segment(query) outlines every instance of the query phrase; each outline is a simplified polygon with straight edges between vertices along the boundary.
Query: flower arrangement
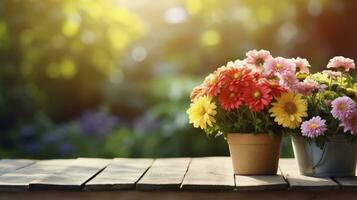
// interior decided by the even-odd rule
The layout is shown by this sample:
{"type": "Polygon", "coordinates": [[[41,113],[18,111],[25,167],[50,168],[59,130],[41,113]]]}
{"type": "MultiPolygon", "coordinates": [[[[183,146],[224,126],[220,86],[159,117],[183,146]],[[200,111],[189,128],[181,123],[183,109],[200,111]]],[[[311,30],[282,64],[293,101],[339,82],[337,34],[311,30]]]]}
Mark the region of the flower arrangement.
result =
{"type": "Polygon", "coordinates": [[[309,74],[304,81],[313,83],[314,87],[311,91],[306,93],[305,97],[308,103],[308,118],[304,120],[299,130],[294,131],[293,134],[300,134],[310,141],[314,141],[321,149],[328,140],[335,135],[341,135],[350,142],[354,142],[357,137],[357,109],[356,104],[357,98],[357,80],[350,74],[350,70],[355,69],[355,62],[351,59],[338,56],[332,58],[327,65],[328,70],[324,70],[313,74],[309,74]]]}
{"type": "MultiPolygon", "coordinates": [[[[268,50],[253,50],[246,53],[247,57],[243,60],[237,60],[219,68],[215,71],[207,76],[202,84],[194,88],[191,94],[191,106],[187,111],[190,121],[194,127],[203,129],[208,134],[212,134],[217,133],[217,135],[236,132],[245,133],[280,133],[281,125],[288,126],[294,128],[302,121],[302,117],[306,117],[306,100],[302,99],[302,96],[288,91],[285,86],[292,80],[288,77],[297,69],[294,61],[280,57],[273,58],[268,50]],[[284,106],[286,104],[289,110],[285,113],[284,106]],[[277,77],[285,78],[280,80],[277,77]]],[[[295,60],[303,65],[305,60],[299,58],[295,60]]],[[[309,70],[305,66],[301,66],[301,71],[309,70]]]]}
{"type": "MultiPolygon", "coordinates": [[[[252,50],[247,52],[245,60],[237,60],[219,68],[207,76],[204,81],[191,92],[191,104],[187,112],[190,122],[194,127],[203,129],[209,135],[225,135],[229,146],[234,168],[236,174],[275,174],[279,157],[279,149],[282,133],[292,134],[294,150],[302,173],[321,176],[330,175],[354,175],[356,149],[352,144],[357,137],[357,80],[349,74],[350,70],[355,69],[355,65],[353,60],[339,56],[331,59],[327,66],[328,70],[310,74],[310,65],[307,59],[298,57],[291,59],[280,57],[274,57],[266,50],[252,50]],[[312,172],[325,156],[326,143],[330,143],[326,155],[330,157],[330,162],[344,162],[339,160],[341,152],[350,152],[352,165],[347,165],[343,173],[331,167],[322,167],[319,173],[312,172]],[[316,147],[321,155],[317,165],[312,165],[309,159],[313,157],[311,152],[306,152],[305,148],[312,149],[316,147]],[[330,139],[336,140],[336,135],[345,137],[343,142],[331,143],[330,139]],[[263,162],[258,164],[254,158],[259,156],[263,162]],[[337,148],[343,149],[339,152],[332,152],[337,148]],[[271,135],[276,137],[267,137],[267,134],[271,135]],[[306,166],[312,166],[305,169],[306,166]]],[[[337,166],[333,164],[329,166],[337,166]]]]}
{"type": "Polygon", "coordinates": [[[284,132],[300,135],[321,145],[328,141],[328,137],[333,134],[342,134],[351,141],[357,136],[357,114],[356,101],[357,85],[356,81],[348,72],[356,67],[353,60],[339,56],[331,59],[327,66],[328,70],[310,74],[310,63],[305,59],[300,57],[292,59],[280,57],[273,57],[268,50],[252,50],[247,52],[245,60],[237,60],[219,68],[205,78],[202,84],[194,88],[191,94],[191,104],[187,112],[190,122],[194,127],[203,129],[207,134],[246,133],[267,133],[272,134],[284,132]]]}

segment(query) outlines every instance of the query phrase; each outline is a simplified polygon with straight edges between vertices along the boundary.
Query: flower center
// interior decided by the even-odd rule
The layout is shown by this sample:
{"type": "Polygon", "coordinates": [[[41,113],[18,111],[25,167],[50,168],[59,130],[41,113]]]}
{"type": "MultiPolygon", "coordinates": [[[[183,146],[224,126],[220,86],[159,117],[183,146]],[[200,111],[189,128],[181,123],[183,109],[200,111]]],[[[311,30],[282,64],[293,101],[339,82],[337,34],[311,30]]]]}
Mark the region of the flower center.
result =
{"type": "Polygon", "coordinates": [[[284,108],[285,112],[289,114],[293,114],[297,112],[297,105],[296,107],[295,103],[291,102],[287,102],[286,104],[285,102],[284,108]]]}
{"type": "Polygon", "coordinates": [[[344,103],[339,103],[341,104],[338,104],[337,108],[342,111],[346,110],[346,106],[347,107],[344,103]]]}
{"type": "Polygon", "coordinates": [[[236,96],[235,95],[234,93],[230,93],[229,96],[230,99],[232,99],[236,96]]]}
{"type": "Polygon", "coordinates": [[[206,113],[206,109],[203,107],[202,106],[199,112],[201,116],[205,115],[206,113]]]}
{"type": "Polygon", "coordinates": [[[318,124],[314,123],[312,123],[308,126],[312,129],[316,129],[318,126],[318,124]]]}
{"type": "Polygon", "coordinates": [[[297,65],[296,68],[296,72],[300,72],[303,66],[301,65],[297,65]]]}
{"type": "Polygon", "coordinates": [[[256,64],[260,66],[264,64],[264,59],[260,58],[257,58],[256,63],[256,64]]]}
{"type": "Polygon", "coordinates": [[[243,75],[239,72],[235,72],[237,73],[234,73],[233,77],[236,79],[238,79],[243,75]]]}
{"type": "Polygon", "coordinates": [[[260,99],[261,95],[261,92],[257,90],[255,91],[254,91],[252,95],[253,97],[253,99],[258,100],[256,99],[260,99]]]}
{"type": "Polygon", "coordinates": [[[280,63],[277,63],[276,66],[277,69],[280,69],[284,66],[280,63]]]}

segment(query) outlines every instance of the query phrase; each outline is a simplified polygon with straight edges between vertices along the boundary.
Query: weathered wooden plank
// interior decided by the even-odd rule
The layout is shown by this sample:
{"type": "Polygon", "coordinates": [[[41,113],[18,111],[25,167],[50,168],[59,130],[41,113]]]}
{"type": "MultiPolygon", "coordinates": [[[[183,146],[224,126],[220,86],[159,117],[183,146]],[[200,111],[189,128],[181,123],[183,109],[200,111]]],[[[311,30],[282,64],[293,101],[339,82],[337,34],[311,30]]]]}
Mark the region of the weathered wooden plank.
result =
{"type": "Polygon", "coordinates": [[[18,169],[25,167],[34,163],[36,162],[34,160],[18,159],[1,159],[0,162],[0,175],[17,170],[18,169]]]}
{"type": "MultiPolygon", "coordinates": [[[[357,176],[356,176],[352,177],[336,177],[334,178],[336,182],[338,182],[342,189],[355,190],[357,190],[357,176]]],[[[357,175],[357,168],[356,170],[356,175],[357,175]]]]}
{"type": "Polygon", "coordinates": [[[279,164],[279,168],[281,172],[285,178],[289,183],[291,189],[297,189],[314,190],[319,189],[317,190],[326,189],[336,189],[339,187],[337,183],[330,178],[322,178],[312,177],[300,175],[296,161],[293,159],[280,159],[279,164]]]}
{"type": "Polygon", "coordinates": [[[277,174],[279,175],[258,176],[247,176],[235,175],[235,177],[236,189],[241,191],[260,190],[279,190],[286,189],[288,188],[288,184],[281,175],[277,174]]]}
{"type": "Polygon", "coordinates": [[[76,161],[76,159],[50,159],[46,160],[39,160],[35,163],[42,166],[68,166],[76,161]]]}
{"type": "Polygon", "coordinates": [[[29,185],[29,189],[32,190],[81,190],[84,184],[102,170],[109,164],[111,160],[107,159],[85,158],[79,158],[64,169],[60,171],[46,176],[41,179],[36,179],[38,180],[32,181],[29,185]]]}
{"type": "Polygon", "coordinates": [[[145,192],[133,190],[125,190],[123,191],[102,191],[84,192],[80,191],[68,192],[59,191],[23,192],[14,192],[0,193],[0,199],[5,200],[48,200],[46,199],[55,200],[133,200],[178,200],[341,200],[356,200],[356,191],[331,190],[315,191],[288,190],[278,191],[265,191],[243,192],[239,191],[235,192],[228,191],[224,192],[220,191],[171,191],[145,192]]]}
{"type": "Polygon", "coordinates": [[[133,159],[119,158],[115,158],[103,171],[91,180],[85,184],[85,190],[95,191],[114,190],[132,189],[135,188],[135,184],[140,178],[148,169],[152,163],[154,159],[133,159]]]}
{"type": "Polygon", "coordinates": [[[0,176],[0,191],[24,191],[28,190],[28,185],[33,181],[37,180],[64,169],[74,160],[67,159],[69,160],[54,160],[38,161],[35,163],[19,169],[15,171],[0,176]]]}
{"type": "Polygon", "coordinates": [[[234,189],[235,184],[234,177],[231,160],[229,157],[206,157],[202,158],[193,158],[190,165],[182,184],[181,188],[185,190],[230,190],[234,189]]]}
{"type": "Polygon", "coordinates": [[[139,181],[135,187],[139,190],[179,190],[180,186],[185,175],[190,162],[190,158],[164,158],[162,159],[158,159],[154,161],[154,162],[147,172],[139,181]]]}

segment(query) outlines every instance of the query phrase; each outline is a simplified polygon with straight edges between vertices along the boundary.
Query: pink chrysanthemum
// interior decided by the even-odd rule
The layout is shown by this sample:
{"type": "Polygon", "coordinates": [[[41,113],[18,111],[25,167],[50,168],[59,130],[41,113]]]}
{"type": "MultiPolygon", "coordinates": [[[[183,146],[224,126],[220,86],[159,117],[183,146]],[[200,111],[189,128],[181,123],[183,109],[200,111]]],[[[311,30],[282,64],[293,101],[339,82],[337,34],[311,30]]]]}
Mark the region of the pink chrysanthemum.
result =
{"type": "Polygon", "coordinates": [[[258,50],[260,51],[255,50],[251,50],[246,53],[247,59],[246,57],[246,61],[249,65],[250,64],[254,65],[258,67],[263,66],[266,61],[273,58],[270,53],[269,51],[265,50],[258,50]]]}
{"type": "Polygon", "coordinates": [[[304,121],[301,126],[301,129],[302,135],[310,138],[314,138],[318,137],[322,135],[326,132],[327,128],[326,124],[326,120],[323,120],[320,116],[316,116],[307,121],[304,121]]]}
{"type": "Polygon", "coordinates": [[[351,116],[346,119],[345,118],[342,122],[342,124],[344,128],[344,132],[346,132],[351,131],[349,132],[353,135],[357,135],[357,111],[355,111],[351,116]]]}
{"type": "Polygon", "coordinates": [[[334,78],[335,79],[341,76],[341,72],[337,71],[327,70],[323,70],[322,73],[325,74],[330,78],[334,78]]]}
{"type": "Polygon", "coordinates": [[[334,100],[331,104],[332,108],[331,113],[333,116],[333,117],[342,121],[343,121],[348,118],[355,112],[356,112],[356,105],[354,101],[350,98],[346,96],[342,96],[344,97],[339,97],[334,100]]]}
{"type": "Polygon", "coordinates": [[[280,85],[289,90],[292,91],[293,89],[299,82],[295,74],[296,73],[289,72],[285,72],[287,73],[282,73],[278,74],[279,82],[280,85]]]}
{"type": "Polygon", "coordinates": [[[292,59],[296,66],[296,70],[297,72],[309,74],[309,69],[311,66],[308,61],[309,60],[302,58],[298,57],[294,59],[292,59]]]}
{"type": "MultiPolygon", "coordinates": [[[[305,96],[309,96],[310,95],[315,91],[319,89],[320,89],[319,84],[315,81],[310,79],[306,79],[302,82],[300,82],[294,86],[294,91],[301,94],[305,96]]],[[[323,89],[322,85],[321,88],[322,89],[323,89]]]]}
{"type": "Polygon", "coordinates": [[[271,59],[267,60],[263,67],[264,69],[264,73],[270,76],[286,73],[295,73],[295,63],[290,60],[291,59],[286,59],[282,57],[278,57],[271,59]]]}
{"type": "Polygon", "coordinates": [[[329,64],[328,62],[327,68],[338,69],[344,69],[345,71],[349,71],[351,69],[355,69],[355,65],[354,60],[347,58],[346,58],[342,56],[335,56],[334,58],[330,59],[329,64]]]}

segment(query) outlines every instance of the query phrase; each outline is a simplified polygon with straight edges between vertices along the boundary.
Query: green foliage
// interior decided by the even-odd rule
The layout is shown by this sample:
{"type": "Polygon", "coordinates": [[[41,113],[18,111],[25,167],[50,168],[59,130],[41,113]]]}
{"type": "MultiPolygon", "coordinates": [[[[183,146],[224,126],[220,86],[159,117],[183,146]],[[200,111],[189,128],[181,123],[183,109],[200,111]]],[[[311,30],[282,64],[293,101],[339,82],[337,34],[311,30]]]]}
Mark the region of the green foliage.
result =
{"type": "MultiPolygon", "coordinates": [[[[61,157],[92,156],[124,156],[139,157],[228,155],[228,148],[222,136],[215,140],[188,126],[185,112],[189,103],[189,92],[204,75],[230,60],[243,56],[246,51],[255,48],[269,49],[274,55],[293,57],[299,55],[310,58],[311,64],[323,68],[329,58],[336,54],[354,57],[355,47],[351,44],[357,33],[352,30],[344,31],[344,37],[335,37],[337,32],[355,25],[354,14],[355,2],[301,1],[284,1],[277,3],[273,0],[256,1],[216,0],[178,0],[162,3],[137,0],[133,1],[95,0],[5,0],[0,2],[0,157],[56,158],[61,157]],[[123,120],[103,137],[92,135],[84,135],[78,125],[77,120],[86,110],[102,110],[102,108],[123,120]],[[183,9],[183,21],[179,23],[170,23],[164,18],[172,8],[183,9]],[[139,128],[138,121],[144,121],[145,128],[139,128]],[[337,5],[344,10],[337,12],[333,5],[337,5]],[[136,54],[139,48],[139,59],[134,59],[136,54]],[[29,125],[33,131],[27,131],[29,125]],[[48,140],[56,142],[47,144],[48,140]],[[21,133],[32,133],[26,136],[21,133]]],[[[283,156],[292,156],[290,143],[286,138],[283,144],[283,156]]],[[[357,91],[357,83],[352,88],[357,91]]]]}
{"type": "MultiPolygon", "coordinates": [[[[54,0],[39,2],[35,0],[21,1],[12,0],[0,2],[0,56],[1,64],[0,73],[1,91],[0,98],[6,106],[0,110],[0,113],[12,113],[14,118],[31,118],[33,111],[42,110],[60,118],[67,118],[80,111],[73,109],[99,104],[98,90],[103,81],[119,70],[116,63],[126,48],[134,41],[145,33],[145,28],[141,20],[134,14],[119,5],[113,6],[113,2],[109,0],[104,0],[99,3],[95,1],[78,0],[74,1],[68,0],[54,0]],[[72,97],[72,101],[69,101],[64,97],[74,93],[78,94],[72,97]],[[13,109],[12,103],[16,104],[17,109],[13,109]]],[[[13,116],[5,116],[9,118],[13,116]]]]}

